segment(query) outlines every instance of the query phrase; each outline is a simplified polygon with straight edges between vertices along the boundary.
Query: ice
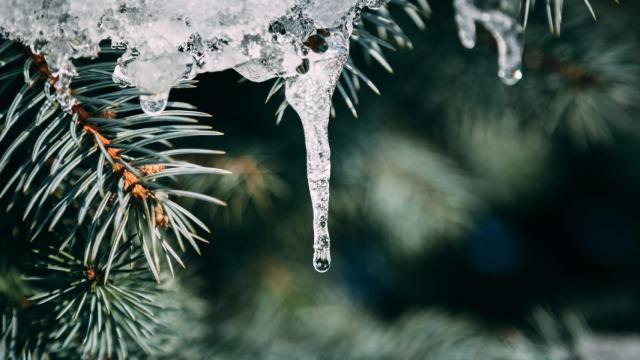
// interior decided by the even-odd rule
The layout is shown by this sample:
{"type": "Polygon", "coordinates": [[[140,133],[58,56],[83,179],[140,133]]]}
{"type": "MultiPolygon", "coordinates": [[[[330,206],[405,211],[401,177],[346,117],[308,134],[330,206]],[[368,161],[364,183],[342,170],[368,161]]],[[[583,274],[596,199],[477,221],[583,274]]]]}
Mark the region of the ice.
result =
{"type": "Polygon", "coordinates": [[[140,103],[144,112],[149,115],[156,115],[162,112],[166,106],[170,89],[177,82],[182,79],[191,79],[195,76],[193,68],[194,66],[194,58],[190,55],[182,53],[160,55],[155,57],[141,57],[133,55],[130,53],[124,55],[118,62],[114,70],[113,75],[114,82],[124,87],[129,86],[136,86],[140,91],[140,103]]]}
{"type": "Polygon", "coordinates": [[[74,59],[97,56],[105,40],[111,41],[111,46],[127,50],[118,60],[113,73],[113,81],[121,87],[135,87],[139,90],[141,107],[148,115],[156,115],[164,110],[171,87],[180,81],[193,79],[200,73],[234,69],[249,80],[258,82],[277,77],[286,79],[286,98],[299,115],[304,129],[307,152],[307,173],[313,209],[314,239],[314,267],[321,272],[327,271],[330,265],[328,222],[330,163],[328,127],[332,93],[348,56],[348,44],[354,19],[364,7],[376,8],[384,4],[385,0],[151,0],[104,0],[96,2],[81,0],[0,0],[0,34],[9,39],[19,41],[30,47],[33,53],[43,55],[56,80],[45,83],[45,91],[65,109],[70,112],[77,100],[73,98],[72,83],[75,74],[74,59]]]}
{"type": "Polygon", "coordinates": [[[73,106],[76,102],[71,93],[71,83],[73,78],[77,73],[75,68],[70,61],[59,61],[59,68],[54,68],[52,74],[53,77],[57,79],[54,84],[55,92],[55,97],[57,101],[63,109],[70,111],[73,106]]]}
{"type": "MultiPolygon", "coordinates": [[[[141,88],[141,93],[154,94],[165,93],[177,80],[193,78],[199,73],[210,71],[221,71],[270,54],[260,51],[260,47],[269,42],[268,28],[271,21],[284,15],[292,9],[307,4],[302,0],[218,0],[214,1],[198,0],[173,1],[155,0],[106,0],[95,2],[80,0],[2,0],[0,4],[0,33],[7,38],[20,41],[29,46],[33,53],[44,55],[55,76],[59,68],[64,75],[73,74],[73,68],[72,59],[97,56],[102,41],[109,39],[114,46],[125,47],[129,50],[128,56],[135,52],[140,65],[125,72],[119,84],[140,87],[143,82],[146,88],[141,88]],[[150,80],[150,73],[162,67],[158,77],[150,80]],[[255,38],[256,51],[248,51],[251,41],[255,38]],[[191,60],[186,62],[179,55],[187,55],[191,60]]],[[[71,98],[62,97],[68,89],[56,83],[55,87],[61,103],[74,102],[71,98]]],[[[271,77],[278,75],[272,72],[271,77]]]]}
{"type": "Polygon", "coordinates": [[[169,92],[160,92],[162,93],[143,94],[139,97],[142,110],[148,115],[155,115],[159,114],[166,108],[168,100],[169,92]]]}
{"type": "Polygon", "coordinates": [[[330,1],[322,0],[311,0],[310,3],[305,12],[309,15],[313,17],[316,24],[319,28],[332,28],[340,25],[342,18],[346,16],[353,5],[353,1],[345,0],[330,1]]]}
{"type": "Polygon", "coordinates": [[[304,132],[307,155],[307,176],[313,211],[314,250],[313,263],[315,269],[320,272],[325,272],[329,269],[331,261],[330,250],[330,239],[328,229],[329,192],[330,170],[330,150],[328,134],[328,128],[331,106],[331,98],[342,69],[348,58],[350,27],[343,30],[322,31],[322,36],[327,45],[327,50],[320,52],[310,51],[308,59],[308,68],[303,73],[291,78],[287,79],[285,92],[287,100],[298,114],[301,120],[304,132]]]}
{"type": "Polygon", "coordinates": [[[506,85],[515,85],[522,77],[523,28],[517,17],[521,4],[521,0],[454,0],[454,7],[456,11],[455,19],[458,25],[459,35],[462,45],[468,48],[474,48],[476,41],[476,22],[481,23],[492,35],[496,40],[498,51],[499,76],[506,85]]]}

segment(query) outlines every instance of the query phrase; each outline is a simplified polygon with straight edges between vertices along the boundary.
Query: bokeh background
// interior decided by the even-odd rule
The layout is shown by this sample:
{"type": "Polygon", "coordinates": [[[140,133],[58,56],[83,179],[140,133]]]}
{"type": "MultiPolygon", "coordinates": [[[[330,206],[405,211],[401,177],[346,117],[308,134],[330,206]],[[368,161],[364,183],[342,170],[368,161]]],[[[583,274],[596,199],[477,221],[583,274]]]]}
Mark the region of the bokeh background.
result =
{"type": "Polygon", "coordinates": [[[458,40],[450,1],[432,1],[433,15],[421,32],[401,10],[393,9],[394,17],[413,41],[413,48],[386,52],[393,74],[353,49],[356,61],[383,93],[379,97],[364,87],[359,94],[358,118],[354,118],[338,94],[334,98],[336,116],[330,123],[332,165],[330,225],[333,263],[329,273],[317,274],[312,267],[312,213],[307,186],[303,129],[291,108],[277,126],[274,115],[280,100],[264,103],[272,83],[250,84],[233,71],[200,75],[198,89],[174,91],[172,99],[186,101],[213,115],[212,124],[226,135],[198,145],[227,151],[226,156],[193,158],[197,162],[228,169],[232,176],[188,178],[187,187],[228,201],[226,209],[186,202],[214,231],[202,255],[187,254],[188,269],[178,275],[179,290],[172,293],[185,311],[165,314],[183,335],[177,343],[166,343],[168,357],[191,359],[228,358],[284,359],[640,359],[640,134],[640,3],[591,0],[599,19],[595,23],[581,1],[566,1],[561,37],[550,35],[542,2],[532,15],[526,34],[524,80],[509,88],[497,78],[496,49],[491,35],[481,29],[476,49],[463,49],[458,40]]]}
{"type": "Polygon", "coordinates": [[[330,223],[334,264],[327,274],[316,274],[311,265],[312,243],[311,210],[305,175],[305,155],[301,124],[290,109],[277,127],[273,116],[279,102],[263,104],[271,84],[237,83],[240,77],[232,72],[201,75],[199,89],[177,93],[213,115],[214,126],[226,135],[213,145],[227,151],[226,157],[199,159],[234,172],[225,178],[190,178],[190,187],[223,197],[230,205],[225,209],[198,208],[199,214],[215,224],[213,241],[202,257],[190,259],[190,275],[199,279],[198,297],[207,304],[199,342],[209,343],[211,354],[271,358],[583,359],[640,359],[640,287],[638,282],[640,253],[640,137],[638,120],[640,99],[640,5],[634,2],[594,1],[599,20],[595,23],[585,8],[576,1],[566,3],[562,36],[550,35],[542,6],[533,14],[526,36],[524,80],[512,87],[504,86],[497,77],[495,46],[489,34],[482,30],[476,50],[465,50],[458,42],[450,2],[433,2],[434,14],[423,31],[418,31],[401,12],[396,17],[413,41],[414,49],[388,53],[394,75],[364,58],[358,59],[382,93],[380,97],[365,89],[360,93],[359,118],[353,118],[339,96],[333,96],[337,115],[330,125],[333,166],[330,223]]]}
{"type": "Polygon", "coordinates": [[[504,86],[496,76],[495,46],[489,34],[483,31],[476,50],[465,50],[458,41],[450,3],[433,2],[434,12],[425,31],[418,31],[401,12],[395,16],[413,41],[414,49],[387,54],[395,74],[391,75],[377,64],[361,65],[382,92],[380,97],[365,89],[360,93],[359,118],[353,118],[339,96],[334,97],[337,116],[330,124],[333,167],[330,224],[334,265],[327,274],[316,274],[311,265],[312,244],[311,209],[306,184],[303,134],[296,116],[290,109],[277,127],[273,118],[278,102],[263,105],[271,84],[238,84],[239,76],[231,72],[201,76],[199,89],[178,94],[214,115],[214,125],[226,134],[215,146],[227,150],[228,156],[206,160],[235,174],[212,183],[210,178],[192,179],[191,186],[223,197],[230,203],[226,209],[200,209],[214,225],[214,240],[192,270],[202,281],[202,296],[210,305],[206,330],[215,351],[259,357],[358,357],[458,359],[517,358],[640,359],[640,339],[633,338],[640,329],[640,240],[640,174],[639,155],[640,49],[637,3],[593,2],[599,19],[595,23],[581,4],[566,3],[561,37],[550,35],[542,6],[533,14],[526,36],[525,79],[513,87],[504,86]]]}

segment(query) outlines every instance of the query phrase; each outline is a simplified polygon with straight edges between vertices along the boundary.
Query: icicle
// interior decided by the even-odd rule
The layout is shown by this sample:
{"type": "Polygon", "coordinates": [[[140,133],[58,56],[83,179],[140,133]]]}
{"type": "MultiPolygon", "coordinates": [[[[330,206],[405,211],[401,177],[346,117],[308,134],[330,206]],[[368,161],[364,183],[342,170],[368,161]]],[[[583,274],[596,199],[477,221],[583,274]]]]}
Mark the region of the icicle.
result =
{"type": "Polygon", "coordinates": [[[478,3],[490,3],[495,5],[495,1],[481,0],[454,0],[454,4],[461,43],[468,48],[474,48],[476,41],[476,22],[480,23],[492,34],[496,41],[498,50],[499,76],[506,85],[515,85],[522,77],[521,67],[522,63],[523,41],[523,27],[513,14],[520,6],[520,0],[504,0],[498,1],[498,6],[493,5],[488,9],[484,9],[488,6],[480,7],[478,3]]]}
{"type": "Polygon", "coordinates": [[[299,115],[303,126],[307,156],[307,176],[313,211],[314,246],[313,266],[319,272],[325,272],[329,269],[331,261],[330,252],[330,241],[328,227],[330,164],[330,150],[328,136],[328,127],[331,105],[331,98],[342,69],[348,57],[348,36],[338,32],[327,38],[330,50],[320,54],[310,54],[309,68],[305,73],[286,80],[286,98],[289,103],[299,115]]]}

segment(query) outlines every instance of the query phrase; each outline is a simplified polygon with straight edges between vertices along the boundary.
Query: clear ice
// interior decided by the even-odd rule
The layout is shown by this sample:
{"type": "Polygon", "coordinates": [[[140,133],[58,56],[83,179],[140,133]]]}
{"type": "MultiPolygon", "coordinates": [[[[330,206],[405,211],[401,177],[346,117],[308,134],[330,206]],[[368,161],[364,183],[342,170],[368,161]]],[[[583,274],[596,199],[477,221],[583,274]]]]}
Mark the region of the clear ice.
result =
{"type": "Polygon", "coordinates": [[[328,50],[317,54],[313,50],[309,53],[308,68],[305,72],[294,77],[287,79],[285,92],[287,101],[298,114],[301,120],[304,132],[307,155],[307,176],[313,211],[314,246],[313,262],[314,268],[319,272],[326,272],[329,268],[331,263],[330,248],[330,239],[328,229],[329,192],[330,170],[330,150],[328,134],[328,127],[331,109],[331,98],[342,69],[348,58],[350,28],[342,30],[338,29],[324,32],[327,36],[321,40],[326,41],[328,50]]]}
{"type": "Polygon", "coordinates": [[[192,79],[200,73],[233,69],[249,80],[258,82],[278,77],[286,80],[286,98],[299,115],[304,129],[307,152],[307,167],[309,187],[313,207],[314,243],[314,267],[321,272],[327,271],[330,265],[328,222],[330,161],[330,153],[327,130],[333,90],[348,55],[348,43],[354,19],[364,7],[376,8],[384,4],[385,0],[152,0],[0,0],[0,35],[29,46],[34,54],[43,54],[56,80],[52,90],[51,82],[45,85],[45,92],[59,102],[68,112],[76,102],[70,90],[76,72],[73,59],[98,56],[101,42],[109,40],[114,48],[127,49],[119,59],[113,73],[113,81],[121,87],[135,87],[139,90],[141,107],[149,116],[161,113],[165,107],[170,89],[179,81],[192,79]]]}
{"type": "Polygon", "coordinates": [[[145,94],[141,94],[139,97],[141,107],[144,112],[149,115],[157,115],[161,113],[167,107],[169,92],[165,92],[163,93],[145,94]]]}
{"type": "Polygon", "coordinates": [[[515,85],[522,77],[523,28],[518,19],[518,14],[522,5],[522,0],[454,0],[454,6],[456,13],[455,17],[461,42],[466,48],[474,48],[476,41],[476,22],[481,23],[492,35],[496,40],[498,52],[499,77],[506,85],[515,85]]]}

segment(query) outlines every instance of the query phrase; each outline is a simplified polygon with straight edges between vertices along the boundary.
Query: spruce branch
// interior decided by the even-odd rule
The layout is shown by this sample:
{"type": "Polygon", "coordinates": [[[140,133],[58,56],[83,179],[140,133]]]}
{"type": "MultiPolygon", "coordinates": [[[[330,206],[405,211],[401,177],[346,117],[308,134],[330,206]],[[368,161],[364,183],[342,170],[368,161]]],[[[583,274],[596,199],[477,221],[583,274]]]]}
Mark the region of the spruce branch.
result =
{"type": "MultiPolygon", "coordinates": [[[[170,109],[157,116],[141,115],[137,89],[116,87],[111,77],[115,61],[98,60],[78,66],[78,76],[73,80],[71,94],[78,102],[68,113],[61,110],[50,90],[56,81],[42,56],[29,54],[18,57],[12,46],[3,45],[1,56],[5,64],[24,59],[22,71],[15,70],[6,72],[7,83],[17,82],[22,75],[25,81],[4,115],[4,125],[0,138],[5,138],[15,128],[22,126],[22,131],[7,148],[0,160],[0,173],[16,160],[20,150],[29,145],[28,155],[0,192],[0,196],[13,195],[13,200],[6,208],[11,210],[19,192],[28,195],[30,199],[23,211],[23,219],[30,219],[31,240],[35,239],[45,230],[66,232],[66,239],[59,245],[60,249],[75,245],[75,232],[87,232],[83,261],[85,265],[95,260],[104,246],[110,254],[103,280],[108,281],[110,265],[119,245],[137,233],[136,242],[142,248],[149,267],[159,282],[161,257],[165,258],[172,272],[174,263],[184,266],[178,252],[186,252],[186,242],[199,253],[198,242],[207,242],[196,233],[196,228],[209,231],[203,223],[176,202],[177,198],[192,198],[218,205],[225,205],[222,201],[208,195],[180,190],[179,178],[196,174],[227,174],[225,170],[192,164],[179,158],[191,154],[222,154],[221,151],[172,147],[172,141],[194,137],[223,135],[207,125],[198,125],[198,118],[209,118],[208,114],[195,111],[192,106],[182,103],[169,103],[170,109]],[[72,211],[76,212],[74,221],[68,217],[72,211]]],[[[175,88],[191,88],[196,83],[189,81],[177,84],[175,88]]]]}
{"type": "MultiPolygon", "coordinates": [[[[27,343],[22,343],[19,338],[19,332],[22,328],[17,310],[13,308],[6,308],[0,315],[0,354],[2,358],[26,360],[29,359],[44,359],[47,353],[31,350],[31,344],[27,343]]],[[[39,348],[40,343],[39,343],[33,348],[39,348]]]]}
{"type": "Polygon", "coordinates": [[[27,278],[40,291],[29,298],[36,310],[48,315],[38,321],[40,329],[53,329],[46,334],[47,350],[52,353],[60,353],[72,349],[84,357],[97,358],[111,358],[115,355],[122,359],[127,358],[131,349],[140,349],[147,354],[152,354],[157,351],[159,344],[154,339],[156,333],[165,325],[156,320],[157,313],[163,310],[156,300],[159,294],[152,276],[144,266],[144,256],[131,240],[120,245],[113,256],[105,252],[88,264],[84,264],[81,248],[75,247],[68,251],[51,248],[44,251],[34,250],[36,259],[33,274],[27,278]],[[106,279],[108,271],[112,272],[110,278],[106,279]]]}

